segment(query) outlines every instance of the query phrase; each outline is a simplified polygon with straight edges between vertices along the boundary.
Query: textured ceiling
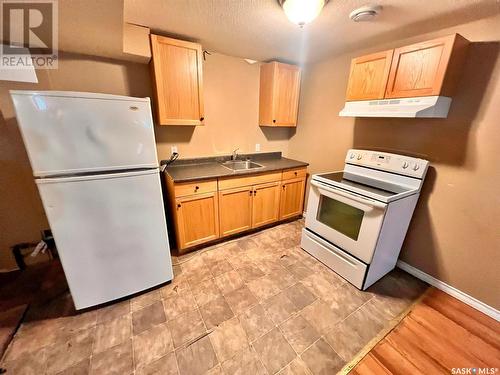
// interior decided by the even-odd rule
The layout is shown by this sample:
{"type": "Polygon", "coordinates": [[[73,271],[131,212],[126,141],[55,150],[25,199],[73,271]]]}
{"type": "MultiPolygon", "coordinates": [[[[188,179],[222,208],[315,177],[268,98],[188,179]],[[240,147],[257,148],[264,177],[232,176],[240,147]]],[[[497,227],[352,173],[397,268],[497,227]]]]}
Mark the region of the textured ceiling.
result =
{"type": "Polygon", "coordinates": [[[316,60],[326,56],[368,46],[373,43],[384,43],[396,38],[408,37],[489,16],[499,12],[499,0],[375,0],[372,4],[382,5],[383,9],[381,15],[371,22],[353,23],[348,16],[352,10],[367,4],[367,0],[330,0],[318,18],[302,29],[288,21],[276,0],[124,0],[124,20],[128,22],[150,27],[154,32],[200,42],[205,49],[217,51],[226,54],[263,61],[277,58],[285,61],[302,62],[316,60]]]}

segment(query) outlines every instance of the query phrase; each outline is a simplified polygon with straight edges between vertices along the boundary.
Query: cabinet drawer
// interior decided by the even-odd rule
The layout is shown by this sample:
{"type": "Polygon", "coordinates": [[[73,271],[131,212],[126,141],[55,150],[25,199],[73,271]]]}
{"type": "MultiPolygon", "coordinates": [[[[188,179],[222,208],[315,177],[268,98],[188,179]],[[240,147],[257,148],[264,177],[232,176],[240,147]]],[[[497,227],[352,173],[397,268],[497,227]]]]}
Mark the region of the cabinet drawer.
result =
{"type": "Polygon", "coordinates": [[[239,187],[248,186],[264,183],[272,182],[276,182],[281,180],[281,172],[273,172],[257,175],[253,175],[245,177],[238,177],[219,179],[218,186],[220,190],[230,189],[239,187]]]}
{"type": "Polygon", "coordinates": [[[301,177],[305,177],[306,175],[306,168],[300,167],[302,168],[297,168],[286,170],[283,171],[282,176],[282,180],[286,180],[301,177]]]}
{"type": "Polygon", "coordinates": [[[303,228],[302,234],[301,247],[306,251],[312,255],[359,289],[363,289],[363,283],[367,268],[367,265],[346,253],[332,244],[328,243],[321,238],[303,228]]]}
{"type": "Polygon", "coordinates": [[[181,183],[176,183],[174,186],[175,196],[178,197],[190,195],[200,194],[217,191],[217,180],[210,180],[208,181],[197,182],[181,183]]]}

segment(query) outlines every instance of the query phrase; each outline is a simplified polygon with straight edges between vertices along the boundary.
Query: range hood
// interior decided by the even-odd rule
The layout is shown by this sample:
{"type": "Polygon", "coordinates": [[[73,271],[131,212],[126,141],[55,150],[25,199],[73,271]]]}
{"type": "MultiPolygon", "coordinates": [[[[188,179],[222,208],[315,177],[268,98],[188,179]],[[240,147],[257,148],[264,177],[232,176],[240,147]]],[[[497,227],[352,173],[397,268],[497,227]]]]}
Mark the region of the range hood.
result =
{"type": "Polygon", "coordinates": [[[394,99],[371,100],[346,102],[344,108],[339,112],[339,116],[344,117],[371,117],[422,118],[446,118],[448,113],[451,102],[451,98],[442,96],[427,96],[423,97],[418,97],[394,99]]]}

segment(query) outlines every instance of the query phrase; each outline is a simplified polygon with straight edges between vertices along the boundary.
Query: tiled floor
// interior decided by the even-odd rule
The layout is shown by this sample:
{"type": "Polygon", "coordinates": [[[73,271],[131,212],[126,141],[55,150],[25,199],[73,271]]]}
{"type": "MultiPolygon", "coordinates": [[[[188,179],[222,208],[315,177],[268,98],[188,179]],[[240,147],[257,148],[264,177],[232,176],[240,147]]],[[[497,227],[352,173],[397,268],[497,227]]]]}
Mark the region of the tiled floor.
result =
{"type": "Polygon", "coordinates": [[[179,374],[183,375],[214,374],[331,374],[341,369],[361,348],[384,328],[426,289],[425,285],[402,271],[394,271],[365,292],[359,291],[299,248],[302,220],[275,227],[247,237],[179,258],[174,258],[176,275],[173,283],[126,301],[78,314],[73,311],[70,295],[65,295],[43,308],[32,309],[8,349],[2,363],[8,374],[179,374]]]}

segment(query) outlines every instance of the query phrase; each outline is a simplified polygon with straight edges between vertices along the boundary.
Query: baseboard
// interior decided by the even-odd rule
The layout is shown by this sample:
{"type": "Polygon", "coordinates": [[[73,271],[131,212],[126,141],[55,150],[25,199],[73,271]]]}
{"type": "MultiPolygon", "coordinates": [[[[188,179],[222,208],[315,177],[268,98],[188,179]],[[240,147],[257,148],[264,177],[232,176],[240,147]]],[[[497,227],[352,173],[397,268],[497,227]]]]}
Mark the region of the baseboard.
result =
{"type": "Polygon", "coordinates": [[[461,291],[410,265],[398,259],[397,267],[405,271],[419,279],[454,297],[477,310],[489,316],[497,321],[500,321],[500,312],[494,308],[461,291]]]}

